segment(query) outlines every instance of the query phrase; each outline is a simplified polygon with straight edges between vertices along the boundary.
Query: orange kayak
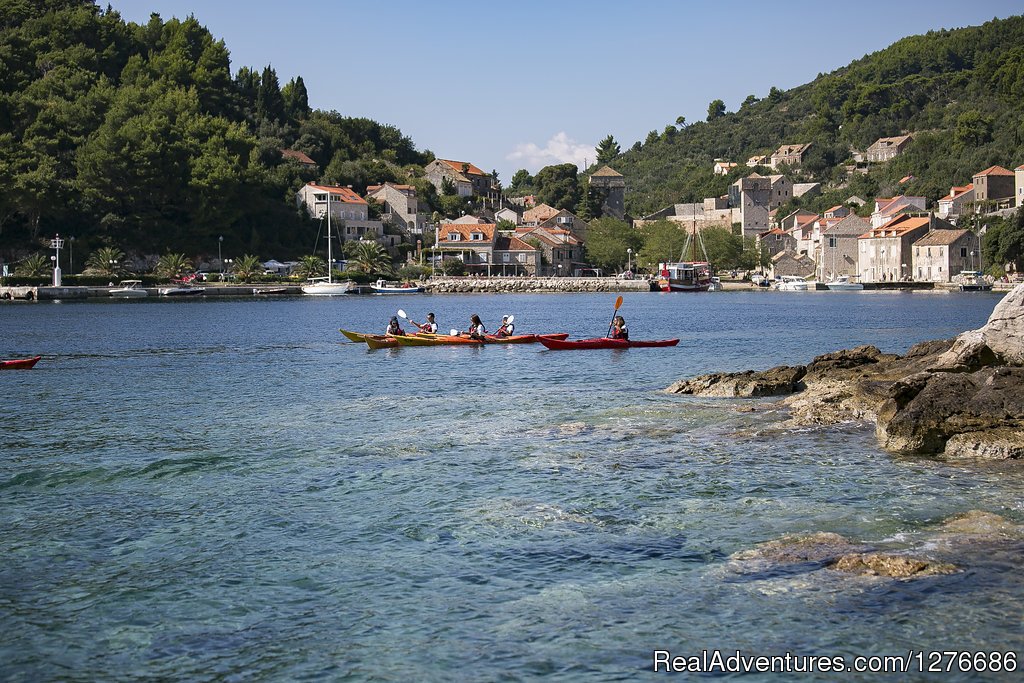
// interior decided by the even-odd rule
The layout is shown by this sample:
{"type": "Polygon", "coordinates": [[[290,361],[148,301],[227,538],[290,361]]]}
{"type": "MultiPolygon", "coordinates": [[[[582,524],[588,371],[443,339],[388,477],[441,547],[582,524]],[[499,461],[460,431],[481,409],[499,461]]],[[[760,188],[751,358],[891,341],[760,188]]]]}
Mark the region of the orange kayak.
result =
{"type": "Polygon", "coordinates": [[[393,348],[399,345],[398,341],[393,337],[378,335],[370,335],[365,335],[363,340],[370,349],[393,348]]]}

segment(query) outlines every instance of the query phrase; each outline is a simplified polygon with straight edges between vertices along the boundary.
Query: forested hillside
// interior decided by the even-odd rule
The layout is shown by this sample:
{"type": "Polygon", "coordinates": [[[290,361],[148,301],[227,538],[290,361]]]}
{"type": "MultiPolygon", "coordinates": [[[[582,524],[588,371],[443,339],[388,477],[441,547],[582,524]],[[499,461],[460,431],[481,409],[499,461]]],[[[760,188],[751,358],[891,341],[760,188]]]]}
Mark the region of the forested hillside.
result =
{"type": "Polygon", "coordinates": [[[972,174],[997,163],[1011,169],[1024,162],[1024,17],[1014,17],[978,26],[909,37],[795,89],[783,91],[773,87],[763,100],[751,94],[736,112],[726,112],[720,99],[710,102],[707,120],[691,123],[678,119],[611,160],[613,167],[628,178],[627,211],[639,217],[671,204],[726,194],[729,183],[752,170],[743,166],[724,177],[711,174],[715,157],[738,162],[776,150],[781,144],[813,143],[808,161],[793,175],[796,182],[819,181],[834,189],[815,201],[823,208],[854,193],[865,198],[904,192],[936,199],[948,193],[950,185],[970,183],[972,174]],[[915,140],[906,154],[848,182],[843,166],[850,161],[850,148],[864,150],[878,138],[912,132],[915,140]],[[909,174],[916,179],[902,185],[897,182],[909,174]]]}
{"type": "Polygon", "coordinates": [[[246,252],[287,256],[313,248],[316,230],[294,207],[294,191],[306,181],[321,178],[363,190],[367,183],[406,179],[405,166],[421,167],[433,157],[419,151],[396,127],[311,109],[301,76],[281,85],[273,68],[231,70],[228,49],[194,18],[165,20],[155,15],[144,26],[125,22],[118,13],[85,0],[0,0],[0,248],[9,254],[37,248],[39,237],[75,236],[83,251],[111,243],[134,253],[159,253],[171,248],[192,255],[215,253],[220,235],[235,255],[246,252]],[[319,173],[282,159],[281,149],[301,150],[319,164],[319,173]]]}

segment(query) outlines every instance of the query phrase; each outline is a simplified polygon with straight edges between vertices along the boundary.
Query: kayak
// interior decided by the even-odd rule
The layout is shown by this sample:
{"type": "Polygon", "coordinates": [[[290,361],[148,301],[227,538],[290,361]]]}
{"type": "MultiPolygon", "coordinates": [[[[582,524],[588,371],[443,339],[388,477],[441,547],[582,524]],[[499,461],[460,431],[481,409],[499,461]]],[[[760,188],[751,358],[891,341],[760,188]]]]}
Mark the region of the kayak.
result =
{"type": "Polygon", "coordinates": [[[678,345],[679,339],[655,340],[643,341],[645,340],[629,341],[620,339],[598,338],[579,340],[572,340],[558,339],[542,335],[538,340],[547,348],[553,350],[605,349],[622,349],[636,347],[666,347],[678,345]]]}
{"type": "Polygon", "coordinates": [[[41,355],[35,357],[26,359],[0,360],[0,370],[5,369],[30,369],[41,359],[41,355]]]}
{"type": "Polygon", "coordinates": [[[393,348],[399,345],[398,341],[393,337],[365,334],[363,340],[370,349],[393,348]]]}
{"type": "Polygon", "coordinates": [[[443,343],[434,336],[404,335],[397,335],[393,337],[399,346],[432,346],[439,345],[443,343]]]}
{"type": "Polygon", "coordinates": [[[361,342],[365,341],[366,334],[354,332],[343,329],[339,329],[339,332],[351,341],[354,342],[361,342]]]}
{"type": "MultiPolygon", "coordinates": [[[[494,335],[486,335],[484,342],[490,344],[504,343],[505,344],[517,344],[534,343],[538,342],[541,335],[531,334],[525,334],[523,335],[514,335],[506,337],[498,337],[494,335]]],[[[555,339],[559,339],[563,340],[568,338],[568,333],[554,333],[556,334],[542,335],[548,338],[555,339]]]]}

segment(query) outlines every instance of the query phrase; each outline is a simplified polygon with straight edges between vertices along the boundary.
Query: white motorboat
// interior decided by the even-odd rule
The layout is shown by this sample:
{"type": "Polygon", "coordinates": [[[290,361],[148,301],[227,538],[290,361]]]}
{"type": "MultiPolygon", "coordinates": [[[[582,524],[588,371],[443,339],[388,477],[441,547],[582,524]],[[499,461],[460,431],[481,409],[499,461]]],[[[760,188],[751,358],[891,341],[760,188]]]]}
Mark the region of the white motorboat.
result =
{"type": "Polygon", "coordinates": [[[148,292],[142,288],[142,280],[123,280],[119,282],[118,286],[109,290],[110,297],[120,298],[139,298],[148,296],[148,292]]]}
{"type": "Polygon", "coordinates": [[[200,287],[195,287],[185,284],[186,285],[172,286],[158,289],[160,296],[189,296],[202,295],[204,292],[204,288],[200,287]]]}
{"type": "Polygon", "coordinates": [[[723,291],[723,286],[721,282],[720,277],[714,276],[710,278],[711,281],[709,286],[708,291],[723,291]]]}
{"type": "Polygon", "coordinates": [[[959,275],[954,278],[954,281],[958,282],[960,291],[991,291],[992,285],[982,275],[979,271],[962,271],[959,275]]]}
{"type": "Polygon", "coordinates": [[[779,291],[808,291],[808,284],[806,280],[797,276],[782,276],[780,280],[776,283],[775,288],[779,291]]]}
{"type": "Polygon", "coordinates": [[[307,284],[301,287],[303,293],[309,295],[329,296],[349,294],[355,282],[348,280],[340,282],[335,282],[329,277],[310,278],[307,284]]]}
{"type": "Polygon", "coordinates": [[[408,282],[404,283],[390,282],[379,278],[371,287],[375,293],[382,294],[413,293],[423,292],[425,287],[408,282]]]}
{"type": "Polygon", "coordinates": [[[851,281],[848,275],[841,275],[834,278],[825,283],[826,287],[832,291],[848,291],[863,290],[864,288],[863,284],[854,282],[851,281]]]}

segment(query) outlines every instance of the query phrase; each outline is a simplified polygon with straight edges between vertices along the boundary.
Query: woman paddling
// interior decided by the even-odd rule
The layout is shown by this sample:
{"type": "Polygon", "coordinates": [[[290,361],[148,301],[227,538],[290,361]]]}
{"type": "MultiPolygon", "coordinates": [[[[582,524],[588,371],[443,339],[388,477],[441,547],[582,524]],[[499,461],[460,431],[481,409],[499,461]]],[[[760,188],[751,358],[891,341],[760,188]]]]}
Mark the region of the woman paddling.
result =
{"type": "Polygon", "coordinates": [[[629,336],[628,329],[622,316],[615,316],[610,334],[610,338],[615,339],[628,340],[629,336]]]}
{"type": "Polygon", "coordinates": [[[482,340],[486,337],[487,332],[480,318],[476,313],[471,316],[471,324],[467,333],[470,338],[482,340]]]}
{"type": "Polygon", "coordinates": [[[395,336],[397,335],[404,336],[405,334],[404,330],[401,328],[397,317],[392,317],[388,325],[386,330],[385,335],[390,336],[395,336]]]}

